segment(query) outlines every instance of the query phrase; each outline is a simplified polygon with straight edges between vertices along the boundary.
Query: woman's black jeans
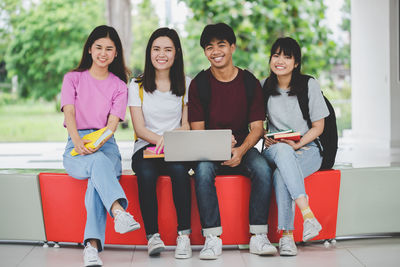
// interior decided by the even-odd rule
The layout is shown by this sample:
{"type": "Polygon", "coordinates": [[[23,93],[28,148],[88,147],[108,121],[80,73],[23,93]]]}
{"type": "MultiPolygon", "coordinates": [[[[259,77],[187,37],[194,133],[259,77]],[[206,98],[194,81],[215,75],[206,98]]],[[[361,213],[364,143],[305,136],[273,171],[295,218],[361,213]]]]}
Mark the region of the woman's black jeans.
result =
{"type": "Polygon", "coordinates": [[[135,173],[137,177],[139,197],[140,207],[145,227],[147,238],[151,237],[153,234],[158,233],[158,210],[156,190],[156,184],[157,180],[160,175],[167,175],[171,177],[173,196],[177,217],[178,226],[177,230],[183,234],[190,234],[191,230],[191,190],[190,177],[188,173],[189,165],[183,162],[166,162],[161,158],[143,159],[143,150],[147,147],[144,147],[136,152],[132,157],[132,169],[135,173]]]}

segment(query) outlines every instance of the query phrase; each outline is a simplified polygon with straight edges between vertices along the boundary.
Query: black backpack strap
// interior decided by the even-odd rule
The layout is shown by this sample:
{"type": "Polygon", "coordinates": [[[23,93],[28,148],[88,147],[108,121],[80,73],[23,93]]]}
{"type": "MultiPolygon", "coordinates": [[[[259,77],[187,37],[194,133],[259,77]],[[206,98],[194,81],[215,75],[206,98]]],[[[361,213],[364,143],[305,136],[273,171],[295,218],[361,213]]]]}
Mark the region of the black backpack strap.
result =
{"type": "Polygon", "coordinates": [[[249,106],[251,105],[254,95],[255,90],[257,83],[257,79],[252,73],[245,69],[244,70],[244,78],[243,76],[245,88],[246,94],[246,98],[249,106]]]}
{"type": "MultiPolygon", "coordinates": [[[[305,75],[303,80],[302,83],[302,88],[303,90],[299,93],[297,95],[298,100],[299,104],[303,117],[307,122],[308,126],[311,130],[312,124],[310,117],[309,108],[309,103],[308,90],[309,92],[308,83],[310,78],[312,78],[311,76],[305,75]]],[[[318,138],[314,140],[314,141],[318,147],[321,155],[323,154],[323,151],[320,143],[318,139],[318,138]]]]}
{"type": "Polygon", "coordinates": [[[206,71],[202,70],[201,72],[197,74],[194,80],[196,84],[198,94],[204,113],[205,129],[209,128],[208,127],[209,117],[209,107],[211,96],[211,87],[210,83],[209,78],[207,75],[206,71]]]}

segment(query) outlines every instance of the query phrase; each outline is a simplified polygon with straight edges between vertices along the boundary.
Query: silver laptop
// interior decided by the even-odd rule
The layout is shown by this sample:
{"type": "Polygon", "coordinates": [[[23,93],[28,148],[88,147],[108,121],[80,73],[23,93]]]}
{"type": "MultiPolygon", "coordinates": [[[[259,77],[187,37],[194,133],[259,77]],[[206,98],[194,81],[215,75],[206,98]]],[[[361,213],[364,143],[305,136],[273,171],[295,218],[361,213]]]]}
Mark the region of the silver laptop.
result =
{"type": "Polygon", "coordinates": [[[182,131],[176,130],[178,131],[169,131],[164,133],[164,147],[165,161],[224,161],[231,158],[231,140],[232,130],[192,130],[182,131]]]}

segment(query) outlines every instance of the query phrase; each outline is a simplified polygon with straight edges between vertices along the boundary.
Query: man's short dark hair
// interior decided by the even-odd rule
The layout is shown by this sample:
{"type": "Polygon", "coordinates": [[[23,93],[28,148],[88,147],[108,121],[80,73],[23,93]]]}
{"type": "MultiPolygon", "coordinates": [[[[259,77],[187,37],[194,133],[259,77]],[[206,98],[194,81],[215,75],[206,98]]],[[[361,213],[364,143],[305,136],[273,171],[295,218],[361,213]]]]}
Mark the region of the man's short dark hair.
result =
{"type": "Polygon", "coordinates": [[[236,37],[232,28],[228,25],[224,23],[219,23],[215,24],[210,24],[205,27],[202,32],[200,40],[200,44],[203,49],[205,49],[205,46],[209,44],[213,39],[224,40],[226,40],[230,45],[235,44],[236,44],[236,37]]]}

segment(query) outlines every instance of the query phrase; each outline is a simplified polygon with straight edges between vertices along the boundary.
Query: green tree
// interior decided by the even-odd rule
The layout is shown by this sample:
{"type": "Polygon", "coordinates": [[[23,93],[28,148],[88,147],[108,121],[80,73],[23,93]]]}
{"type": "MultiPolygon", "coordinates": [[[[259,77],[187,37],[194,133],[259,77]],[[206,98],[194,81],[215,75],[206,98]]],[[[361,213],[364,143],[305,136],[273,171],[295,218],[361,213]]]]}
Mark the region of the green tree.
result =
{"type": "Polygon", "coordinates": [[[194,78],[195,76],[200,70],[208,68],[209,63],[204,55],[203,50],[200,45],[200,38],[201,32],[204,26],[203,22],[192,19],[188,19],[185,25],[185,30],[186,28],[188,32],[180,34],[181,39],[182,43],[185,68],[186,75],[190,76],[190,77],[194,78]]]}
{"type": "MultiPolygon", "coordinates": [[[[297,40],[302,47],[303,57],[303,72],[318,76],[322,70],[328,70],[331,66],[331,61],[334,57],[335,43],[328,38],[329,30],[324,24],[326,6],[322,0],[311,1],[307,0],[246,0],[212,0],[208,1],[198,0],[183,0],[191,9],[194,16],[190,19],[202,23],[201,28],[186,28],[190,39],[196,39],[198,44],[199,36],[204,26],[209,23],[225,22],[233,28],[237,37],[237,50],[234,55],[234,61],[237,66],[250,69],[259,77],[264,77],[268,75],[268,60],[270,47],[278,37],[289,36],[297,40]]],[[[197,44],[196,52],[191,53],[197,57],[202,55],[201,47],[197,44]]],[[[196,57],[188,61],[199,62],[196,57]]]]}
{"type": "Polygon", "coordinates": [[[159,19],[155,12],[155,9],[150,0],[143,0],[133,8],[134,10],[134,14],[132,20],[132,25],[133,39],[131,55],[131,62],[133,75],[136,76],[142,73],[144,69],[145,57],[145,52],[148,40],[150,37],[151,33],[159,27],[159,19]]]}
{"type": "Polygon", "coordinates": [[[15,4],[12,8],[4,9],[7,14],[10,40],[5,58],[10,76],[18,74],[19,84],[19,95],[23,97],[32,96],[36,98],[53,99],[60,91],[63,75],[78,64],[84,43],[88,35],[95,26],[105,23],[103,1],[91,0],[66,0],[16,1],[4,0],[15,4]]]}
{"type": "Polygon", "coordinates": [[[350,52],[351,32],[351,1],[349,0],[345,0],[341,9],[342,13],[342,22],[340,26],[340,27],[344,32],[348,34],[348,38],[345,40],[343,40],[343,44],[341,44],[339,49],[338,50],[338,59],[340,63],[345,64],[345,65],[349,70],[350,68],[350,61],[351,56],[350,52]]]}

